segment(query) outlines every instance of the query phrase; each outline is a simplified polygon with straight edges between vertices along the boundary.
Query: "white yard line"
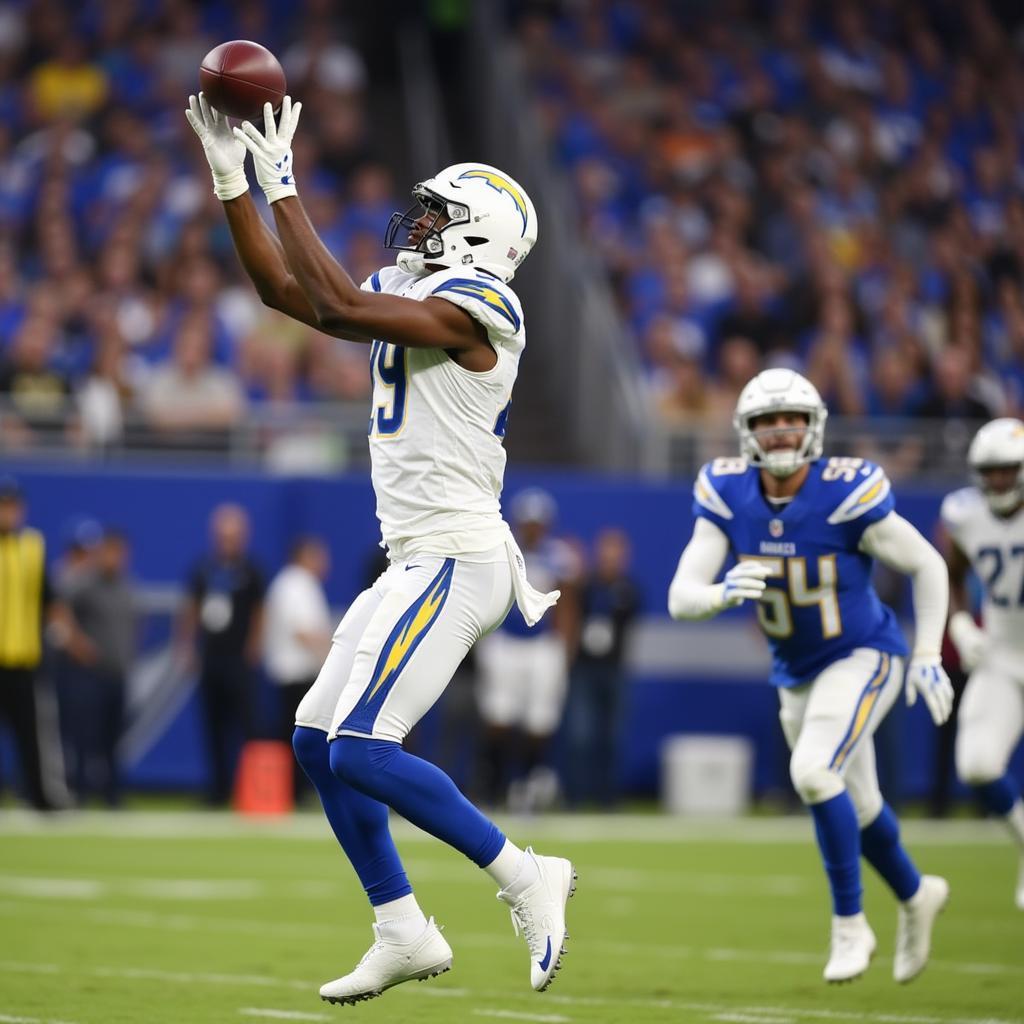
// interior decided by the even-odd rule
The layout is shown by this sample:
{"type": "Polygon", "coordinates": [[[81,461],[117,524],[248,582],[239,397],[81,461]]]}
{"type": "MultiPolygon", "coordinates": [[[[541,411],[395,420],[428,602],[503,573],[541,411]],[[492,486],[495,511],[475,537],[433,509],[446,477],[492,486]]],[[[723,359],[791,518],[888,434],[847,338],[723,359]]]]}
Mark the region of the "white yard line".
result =
{"type": "MultiPolygon", "coordinates": [[[[262,879],[246,878],[174,879],[168,878],[62,877],[6,874],[0,877],[0,895],[54,900],[97,901],[116,895],[128,895],[146,900],[185,902],[262,900],[271,895],[321,901],[345,893],[345,885],[306,880],[284,880],[272,883],[262,879]]],[[[626,868],[595,868],[587,869],[587,888],[614,892],[686,893],[756,895],[788,898],[818,887],[818,882],[798,875],[778,874],[739,876],[708,872],[675,872],[654,869],[643,871],[626,868]]],[[[403,860],[408,873],[418,881],[436,881],[462,885],[473,876],[467,865],[456,863],[449,864],[412,857],[403,860]]]]}
{"type": "MultiPolygon", "coordinates": [[[[217,930],[232,933],[250,933],[255,929],[282,936],[293,935],[297,938],[308,938],[315,934],[329,940],[344,936],[364,936],[369,927],[363,923],[321,922],[308,923],[295,921],[215,917],[150,911],[112,910],[65,905],[59,908],[62,919],[74,912],[95,924],[167,931],[217,930]]],[[[581,938],[574,940],[574,946],[584,950],[622,955],[632,954],[672,961],[689,960],[712,962],[743,962],[802,968],[819,965],[822,959],[822,952],[778,949],[695,947],[686,945],[621,943],[581,938]]],[[[994,962],[957,961],[932,958],[930,964],[949,973],[972,976],[984,975],[1024,977],[1024,965],[994,962]]],[[[492,933],[463,932],[458,935],[459,941],[477,947],[508,948],[513,940],[497,927],[492,933]]],[[[12,901],[0,904],[0,912],[19,905],[12,901]]],[[[6,969],[4,962],[0,962],[0,972],[6,969]]]]}
{"type": "MultiPolygon", "coordinates": [[[[563,995],[546,992],[544,998],[548,1003],[567,1008],[602,1008],[644,1010],[667,1010],[688,1015],[701,1014],[715,1020],[757,1017],[764,1024],[768,1018],[808,1021],[867,1022],[871,1024],[1024,1024],[1022,1018],[980,1017],[936,1017],[930,1014],[892,1014],[863,1011],[816,1010],[799,1007],[762,1006],[734,1007],[719,1002],[691,1001],[684,999],[648,999],[563,995]]],[[[77,973],[102,978],[122,978],[126,980],[167,981],[179,984],[201,984],[244,987],[256,985],[314,992],[316,987],[313,982],[244,974],[215,974],[200,972],[155,971],[142,968],[113,968],[99,967],[77,973]]],[[[445,990],[450,997],[472,999],[476,1001],[508,1002],[530,997],[519,989],[508,991],[461,988],[445,990]]],[[[15,967],[29,968],[32,973],[53,973],[58,967],[51,964],[19,965],[0,961],[0,972],[15,967]]],[[[17,1017],[0,1017],[0,1024],[68,1024],[72,1023],[17,1017]]],[[[398,985],[393,993],[420,996],[427,990],[416,987],[398,985]]],[[[323,1018],[307,1015],[288,1019],[318,1020],[323,1018]]],[[[486,1016],[508,1016],[507,1011],[496,1009],[496,1014],[486,1016]]],[[[75,973],[72,969],[59,968],[61,973],[75,973]]],[[[430,990],[438,995],[444,989],[438,987],[430,990]]],[[[537,1015],[520,1019],[540,1020],[537,1015]]]]}
{"type": "Polygon", "coordinates": [[[71,1022],[49,1018],[40,1018],[20,1016],[14,1016],[0,1013],[0,1024],[75,1024],[71,1022]]]}
{"type": "Polygon", "coordinates": [[[279,1010],[271,1008],[245,1007],[239,1009],[239,1013],[244,1016],[267,1019],[294,1021],[327,1021],[335,1019],[326,1014],[279,1010]]]}
{"type": "Polygon", "coordinates": [[[0,877],[0,894],[41,899],[97,901],[119,894],[145,899],[175,902],[183,901],[252,900],[265,898],[270,890],[269,882],[253,879],[70,878],[62,877],[6,875],[0,877]]]}
{"type": "Polygon", "coordinates": [[[539,1022],[543,1024],[570,1024],[572,1018],[559,1015],[536,1014],[500,1009],[482,1009],[478,1008],[472,1010],[473,1015],[495,1018],[539,1022]]]}
{"type": "MultiPolygon", "coordinates": [[[[76,811],[44,816],[16,808],[0,811],[0,835],[87,835],[160,840],[259,836],[278,839],[334,842],[324,817],[310,812],[271,818],[246,817],[229,812],[154,811],[76,811]]],[[[530,818],[500,815],[494,819],[505,832],[532,840],[557,839],[572,843],[609,842],[685,843],[690,842],[720,842],[744,844],[785,844],[812,841],[811,821],[804,814],[785,817],[724,819],[683,818],[657,814],[577,815],[554,814],[530,818]]],[[[950,821],[909,820],[901,824],[909,843],[942,846],[981,845],[1006,845],[1006,834],[998,822],[961,819],[950,821]]],[[[394,833],[402,842],[437,841],[400,819],[394,822],[394,833]]]]}
{"type": "Polygon", "coordinates": [[[728,1012],[714,1015],[711,1019],[726,1024],[795,1024],[795,1018],[789,1017],[768,1016],[763,1014],[755,1013],[728,1012]]]}

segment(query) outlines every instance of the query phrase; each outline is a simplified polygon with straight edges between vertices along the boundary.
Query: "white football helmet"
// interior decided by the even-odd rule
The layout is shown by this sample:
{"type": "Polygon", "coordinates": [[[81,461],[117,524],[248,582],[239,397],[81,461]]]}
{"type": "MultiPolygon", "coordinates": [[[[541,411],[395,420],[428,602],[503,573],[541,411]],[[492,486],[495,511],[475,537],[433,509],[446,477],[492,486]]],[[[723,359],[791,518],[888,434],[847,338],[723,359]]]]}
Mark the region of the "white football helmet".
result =
{"type": "Polygon", "coordinates": [[[761,372],[746,384],[739,397],[733,419],[733,424],[740,437],[740,451],[750,464],[764,469],[776,477],[789,477],[803,465],[821,457],[825,424],[828,414],[827,409],[816,388],[804,377],[792,370],[783,368],[773,368],[761,372]],[[798,412],[808,415],[808,425],[799,449],[765,452],[751,428],[751,420],[760,415],[778,411],[798,412]]]}
{"type": "Polygon", "coordinates": [[[449,268],[480,268],[508,282],[537,240],[537,220],[532,200],[516,181],[496,168],[480,163],[459,163],[446,168],[433,177],[416,184],[412,191],[417,202],[405,212],[393,214],[385,235],[385,248],[398,249],[397,266],[408,273],[427,274],[426,263],[449,268]],[[417,245],[395,244],[399,231],[410,232],[425,212],[434,216],[417,245]],[[449,223],[439,228],[433,227],[442,213],[448,215],[449,223]]]}
{"type": "Polygon", "coordinates": [[[983,493],[992,511],[997,514],[1003,514],[1012,510],[1024,500],[1024,423],[1014,418],[998,418],[982,426],[971,442],[967,457],[975,484],[983,493]],[[982,474],[985,469],[1014,467],[1018,470],[1016,485],[1005,491],[993,491],[982,474]]]}

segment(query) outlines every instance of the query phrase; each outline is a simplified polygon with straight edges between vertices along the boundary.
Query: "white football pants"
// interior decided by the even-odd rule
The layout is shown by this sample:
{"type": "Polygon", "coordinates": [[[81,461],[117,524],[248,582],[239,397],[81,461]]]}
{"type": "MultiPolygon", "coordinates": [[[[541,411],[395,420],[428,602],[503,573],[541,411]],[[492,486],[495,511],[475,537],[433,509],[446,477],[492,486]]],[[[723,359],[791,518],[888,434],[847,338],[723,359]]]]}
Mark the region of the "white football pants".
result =
{"type": "Polygon", "coordinates": [[[967,784],[978,785],[1001,778],[1006,771],[1014,749],[1024,733],[1024,674],[991,663],[1009,659],[990,658],[970,675],[959,709],[957,720],[956,763],[958,777],[967,784]]]}
{"type": "Polygon", "coordinates": [[[564,643],[560,635],[552,630],[535,636],[523,637],[497,632],[487,637],[478,650],[477,702],[482,719],[488,724],[503,727],[521,726],[530,735],[544,737],[554,734],[561,720],[567,695],[568,677],[568,661],[564,643]]]}
{"type": "Polygon", "coordinates": [[[514,600],[512,574],[508,561],[469,562],[453,558],[425,555],[394,563],[352,603],[333,636],[332,646],[318,676],[296,711],[296,724],[328,731],[328,736],[353,735],[400,742],[443,693],[456,669],[475,642],[502,623],[514,600]]]}
{"type": "Polygon", "coordinates": [[[848,790],[861,828],[873,822],[884,804],[878,783],[872,736],[893,704],[903,685],[903,659],[871,648],[860,648],[828,666],[812,682],[797,688],[780,688],[780,720],[791,751],[790,771],[794,786],[806,804],[820,803],[848,790]]]}

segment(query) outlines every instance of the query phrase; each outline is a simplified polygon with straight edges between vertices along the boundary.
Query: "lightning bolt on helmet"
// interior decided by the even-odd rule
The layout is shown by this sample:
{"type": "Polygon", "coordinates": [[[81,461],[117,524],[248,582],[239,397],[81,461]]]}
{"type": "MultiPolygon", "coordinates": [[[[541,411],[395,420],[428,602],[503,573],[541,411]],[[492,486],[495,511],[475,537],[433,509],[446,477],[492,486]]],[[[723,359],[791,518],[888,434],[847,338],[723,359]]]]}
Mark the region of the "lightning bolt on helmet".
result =
{"type": "Polygon", "coordinates": [[[537,240],[537,217],[531,200],[523,188],[513,179],[496,168],[481,163],[459,163],[446,168],[433,177],[416,184],[412,191],[417,202],[403,213],[393,213],[385,235],[385,248],[398,250],[397,265],[406,272],[420,274],[427,273],[427,264],[450,268],[478,268],[491,273],[503,281],[509,281],[537,240]],[[433,217],[417,245],[395,244],[400,232],[408,233],[425,213],[433,217]],[[435,226],[443,213],[450,221],[441,227],[435,226]]]}
{"type": "Polygon", "coordinates": [[[1000,514],[1011,511],[1024,500],[1024,423],[1014,418],[1000,418],[989,422],[979,429],[968,450],[967,458],[975,484],[981,490],[993,512],[1000,514]],[[1018,472],[1016,485],[1007,491],[998,492],[991,489],[982,474],[986,469],[1017,467],[1018,472]]]}
{"type": "Polygon", "coordinates": [[[746,384],[739,397],[733,419],[733,425],[739,435],[741,453],[750,464],[764,469],[778,477],[788,477],[803,465],[820,457],[822,453],[825,423],[828,415],[827,409],[817,390],[810,381],[794,371],[782,368],[773,368],[761,372],[746,384]],[[798,450],[765,452],[750,426],[755,417],[772,412],[795,412],[805,414],[808,419],[808,425],[798,450]]]}

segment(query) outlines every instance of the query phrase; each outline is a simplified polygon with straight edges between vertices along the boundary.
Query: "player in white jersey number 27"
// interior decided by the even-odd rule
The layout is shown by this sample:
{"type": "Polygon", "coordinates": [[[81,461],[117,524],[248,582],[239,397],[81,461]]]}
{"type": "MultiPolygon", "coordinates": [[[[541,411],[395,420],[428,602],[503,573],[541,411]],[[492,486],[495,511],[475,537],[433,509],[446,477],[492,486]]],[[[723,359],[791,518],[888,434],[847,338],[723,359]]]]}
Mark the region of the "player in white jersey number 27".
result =
{"type": "Polygon", "coordinates": [[[947,555],[951,585],[950,636],[958,650],[964,670],[970,674],[958,715],[956,761],[959,778],[973,787],[991,812],[1003,819],[1020,852],[1015,905],[1024,911],[1024,808],[1019,785],[1007,768],[1012,754],[1024,733],[1024,422],[1003,417],[984,425],[973,440],[967,454],[974,485],[949,494],[942,505],[942,521],[948,536],[947,555]],[[981,629],[972,618],[966,585],[967,572],[973,567],[984,588],[981,629]]]}
{"type": "Polygon", "coordinates": [[[948,607],[943,559],[912,525],[895,512],[890,483],[882,469],[858,458],[826,458],[821,455],[827,410],[812,383],[788,369],[770,369],[751,380],[740,395],[734,419],[742,456],[715,460],[701,470],[694,491],[695,531],[681,558],[669,594],[669,609],[674,618],[702,619],[751,600],[773,653],[772,681],[779,689],[781,724],[792,751],[790,770],[794,786],[811,813],[833,900],[830,956],[823,972],[826,982],[846,982],[865,972],[876,947],[875,937],[863,913],[860,858],[865,856],[899,900],[894,979],[910,982],[927,964],[933,922],[949,896],[945,879],[920,874],[900,842],[897,820],[879,792],[872,735],[904,684],[903,658],[909,651],[892,611],[880,601],[870,579],[874,559],[911,577],[917,634],[905,677],[908,702],[921,696],[937,725],[950,714],[953,693],[938,656],[948,607]],[[714,583],[730,554],[737,560],[720,583],[714,583]]]}
{"type": "Polygon", "coordinates": [[[418,905],[389,832],[388,808],[459,850],[492,876],[530,950],[532,988],[544,990],[560,966],[566,937],[565,905],[576,884],[571,862],[517,848],[461,794],[440,768],[401,749],[404,737],[441,694],[471,645],[500,624],[515,600],[527,619],[535,623],[559,595],[535,591],[526,579],[522,557],[500,512],[505,430],[512,390],[525,340],[522,309],[508,282],[537,239],[536,215],[528,195],[512,178],[484,164],[458,164],[413,187],[415,206],[393,217],[384,244],[398,250],[396,265],[379,270],[360,288],[322,245],[297,197],[290,146],[302,107],[285,96],[278,121],[267,103],[262,134],[248,121],[233,129],[201,96],[191,98],[186,116],[202,142],[240,259],[265,303],[326,333],[369,345],[373,384],[369,442],[378,516],[391,565],[371,587],[356,597],[335,633],[331,652],[297,712],[293,744],[298,760],[316,788],[331,826],[363,885],[375,913],[374,942],[353,971],[321,987],[321,998],[339,1004],[368,999],[401,982],[427,978],[450,969],[453,950],[418,905]],[[278,237],[265,226],[249,194],[243,166],[247,150],[253,154],[257,179],[273,211],[278,237]]]}

